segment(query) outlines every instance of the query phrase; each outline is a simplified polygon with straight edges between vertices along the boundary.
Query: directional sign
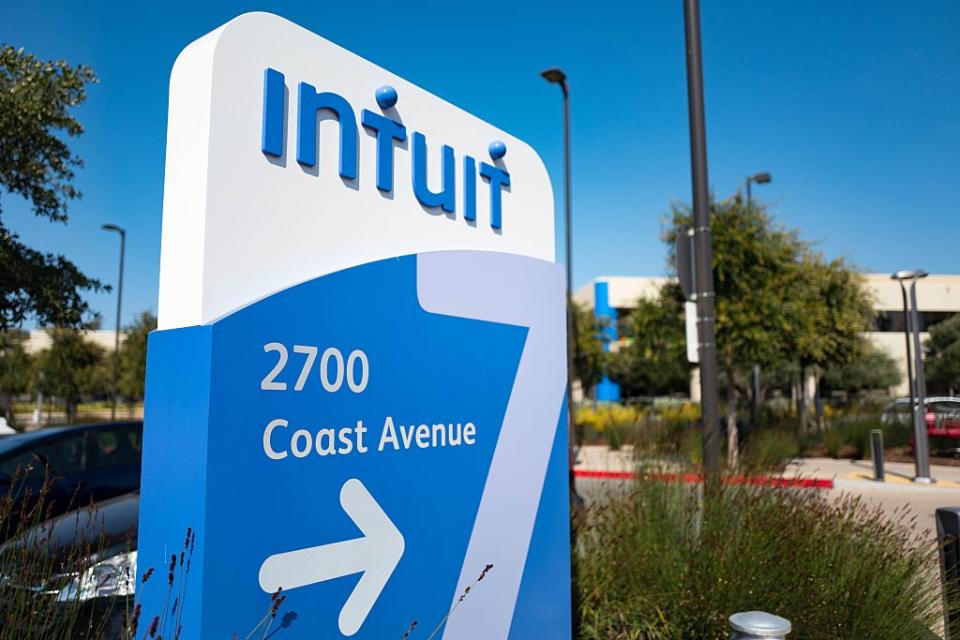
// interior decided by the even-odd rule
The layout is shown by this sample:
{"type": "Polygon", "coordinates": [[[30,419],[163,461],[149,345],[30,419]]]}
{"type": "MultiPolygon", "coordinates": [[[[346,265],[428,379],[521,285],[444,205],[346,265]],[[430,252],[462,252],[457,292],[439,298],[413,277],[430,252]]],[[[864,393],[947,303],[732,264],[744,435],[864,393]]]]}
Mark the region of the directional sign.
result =
{"type": "Polygon", "coordinates": [[[404,552],[404,538],[360,480],[351,478],[341,487],[340,502],[344,510],[362,532],[362,536],[351,540],[291,551],[270,556],[262,564],[259,575],[260,587],[269,593],[301,587],[360,573],[362,576],[341,610],[339,617],[339,629],[345,636],[353,635],[359,630],[392,574],[404,552]]]}
{"type": "Polygon", "coordinates": [[[139,588],[143,620],[159,615],[184,638],[244,637],[268,612],[278,589],[286,597],[271,627],[270,638],[398,638],[416,621],[415,637],[494,640],[566,637],[570,626],[569,529],[566,456],[564,276],[554,259],[553,200],[544,164],[528,145],[392,74],[274,15],[245,14],[189,46],[177,60],[171,80],[158,330],[149,341],[138,571],[159,574],[139,588]],[[181,560],[184,531],[197,535],[181,560]]]}

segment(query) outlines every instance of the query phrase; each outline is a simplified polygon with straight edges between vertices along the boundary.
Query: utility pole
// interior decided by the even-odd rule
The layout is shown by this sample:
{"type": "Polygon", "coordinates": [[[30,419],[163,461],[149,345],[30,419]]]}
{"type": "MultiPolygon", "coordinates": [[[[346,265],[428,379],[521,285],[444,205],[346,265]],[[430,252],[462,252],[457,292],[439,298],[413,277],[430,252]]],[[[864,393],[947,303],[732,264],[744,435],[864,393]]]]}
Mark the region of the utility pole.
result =
{"type": "Polygon", "coordinates": [[[718,407],[715,313],[715,296],[713,280],[708,181],[706,149],[705,114],[703,90],[699,0],[684,0],[685,36],[692,179],[697,306],[698,348],[700,365],[701,407],[704,434],[703,451],[704,466],[709,474],[719,471],[720,447],[720,431],[718,407]]]}

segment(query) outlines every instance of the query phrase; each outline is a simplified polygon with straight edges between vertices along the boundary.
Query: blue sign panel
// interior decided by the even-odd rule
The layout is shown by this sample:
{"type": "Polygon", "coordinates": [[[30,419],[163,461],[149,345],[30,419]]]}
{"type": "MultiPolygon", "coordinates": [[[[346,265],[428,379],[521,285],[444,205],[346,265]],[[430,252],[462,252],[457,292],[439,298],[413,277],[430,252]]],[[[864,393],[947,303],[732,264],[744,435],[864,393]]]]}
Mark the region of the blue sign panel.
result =
{"type": "Polygon", "coordinates": [[[438,639],[512,639],[557,638],[569,636],[569,546],[564,399],[564,290],[562,269],[556,264],[517,255],[471,251],[418,254],[370,263],[327,275],[270,295],[209,324],[155,332],[149,345],[139,560],[140,577],[153,568],[156,574],[139,592],[144,622],[159,614],[169,630],[182,625],[181,638],[241,638],[267,614],[277,589],[287,597],[272,625],[276,638],[398,638],[416,621],[415,636],[425,638],[439,625],[438,639]],[[179,555],[187,528],[191,531],[185,562],[179,555]]]}

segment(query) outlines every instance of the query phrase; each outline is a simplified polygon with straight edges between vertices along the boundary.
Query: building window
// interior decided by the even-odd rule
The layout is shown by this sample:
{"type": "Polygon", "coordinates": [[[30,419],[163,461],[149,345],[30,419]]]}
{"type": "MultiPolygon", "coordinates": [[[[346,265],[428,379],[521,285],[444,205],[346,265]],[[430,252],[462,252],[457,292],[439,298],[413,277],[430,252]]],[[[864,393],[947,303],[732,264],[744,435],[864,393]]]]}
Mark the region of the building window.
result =
{"type": "MultiPolygon", "coordinates": [[[[874,317],[875,330],[879,332],[904,332],[906,328],[904,318],[904,313],[901,311],[878,311],[874,317]]],[[[920,311],[919,315],[920,332],[924,332],[929,331],[930,327],[934,326],[956,315],[956,312],[942,311],[920,311]]]]}

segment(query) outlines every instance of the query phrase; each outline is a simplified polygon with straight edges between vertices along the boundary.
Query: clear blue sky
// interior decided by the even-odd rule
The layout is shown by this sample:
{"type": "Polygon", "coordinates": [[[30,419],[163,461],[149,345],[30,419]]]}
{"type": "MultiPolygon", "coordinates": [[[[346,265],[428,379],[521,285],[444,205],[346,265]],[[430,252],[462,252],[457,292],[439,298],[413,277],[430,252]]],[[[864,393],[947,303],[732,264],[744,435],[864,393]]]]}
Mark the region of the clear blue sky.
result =
{"type": "MultiPolygon", "coordinates": [[[[0,39],[45,57],[92,64],[101,80],[78,113],[87,131],[73,146],[87,163],[76,180],[85,197],[72,205],[67,227],[33,219],[23,203],[3,194],[4,221],[34,247],[67,254],[87,273],[110,283],[116,279],[117,239],[99,229],[107,220],[127,227],[129,234],[124,324],[139,311],[156,307],[168,78],[175,56],[188,43],[245,10],[266,10],[283,15],[530,142],[544,157],[560,195],[562,172],[560,91],[538,78],[540,69],[558,65],[567,71],[572,87],[575,282],[579,284],[601,274],[663,274],[665,249],[659,240],[660,220],[671,201],[690,198],[682,0],[603,2],[489,0],[485,2],[261,2],[67,3],[10,1],[0,4],[0,39]]],[[[917,266],[936,272],[960,272],[960,4],[957,0],[789,1],[702,0],[710,182],[717,196],[731,195],[749,172],[768,170],[774,182],[754,192],[772,205],[782,223],[799,228],[829,256],[842,255],[864,269],[882,271],[917,266]]],[[[91,297],[107,328],[114,326],[112,295],[91,297]]]]}

